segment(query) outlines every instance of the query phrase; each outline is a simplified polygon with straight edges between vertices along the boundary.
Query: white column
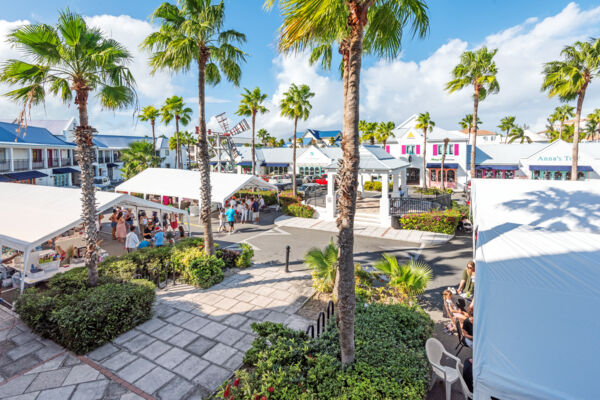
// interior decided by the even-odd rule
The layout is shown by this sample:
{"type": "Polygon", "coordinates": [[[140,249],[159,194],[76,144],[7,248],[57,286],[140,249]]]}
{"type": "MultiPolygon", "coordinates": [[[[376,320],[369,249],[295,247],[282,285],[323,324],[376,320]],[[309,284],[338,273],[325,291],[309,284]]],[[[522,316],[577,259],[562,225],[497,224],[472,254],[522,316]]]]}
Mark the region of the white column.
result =
{"type": "Polygon", "coordinates": [[[27,148],[28,160],[28,168],[29,170],[33,169],[33,155],[32,150],[30,147],[28,150],[27,148]]]}
{"type": "Polygon", "coordinates": [[[391,226],[390,208],[389,189],[389,173],[381,174],[382,178],[381,180],[382,184],[382,195],[380,201],[380,225],[388,227],[391,226]]]}
{"type": "Polygon", "coordinates": [[[327,172],[327,188],[326,205],[325,220],[335,220],[336,208],[335,183],[335,172],[327,172]]]}
{"type": "Polygon", "coordinates": [[[358,189],[361,193],[364,192],[364,174],[360,173],[359,174],[359,187],[358,189]]]}
{"type": "Polygon", "coordinates": [[[14,170],[14,150],[11,146],[10,148],[8,148],[9,167],[9,171],[13,172],[14,170]]]}
{"type": "Polygon", "coordinates": [[[43,167],[44,168],[48,168],[48,149],[44,148],[46,149],[42,149],[43,167]]]}
{"type": "Polygon", "coordinates": [[[58,151],[58,166],[61,167],[62,167],[62,151],[64,150],[60,149],[56,151],[58,151]]]}
{"type": "Polygon", "coordinates": [[[401,171],[401,183],[402,197],[408,197],[407,178],[407,172],[406,168],[403,168],[401,171]]]}
{"type": "Polygon", "coordinates": [[[399,178],[398,174],[392,174],[392,179],[393,185],[391,198],[396,198],[400,197],[399,190],[399,186],[398,184],[399,178]]]}

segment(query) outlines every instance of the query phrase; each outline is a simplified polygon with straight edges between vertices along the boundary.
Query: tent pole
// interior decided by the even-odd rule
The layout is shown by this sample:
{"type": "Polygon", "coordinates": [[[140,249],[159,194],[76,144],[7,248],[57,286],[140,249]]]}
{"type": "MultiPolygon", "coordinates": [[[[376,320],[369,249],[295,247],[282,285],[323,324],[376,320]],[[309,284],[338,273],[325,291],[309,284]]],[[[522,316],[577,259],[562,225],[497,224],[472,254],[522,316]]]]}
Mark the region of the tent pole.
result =
{"type": "Polygon", "coordinates": [[[188,229],[188,237],[191,237],[191,231],[190,218],[189,214],[190,213],[186,214],[186,217],[188,229]]]}
{"type": "Polygon", "coordinates": [[[28,266],[30,255],[31,250],[30,248],[26,248],[23,257],[23,270],[21,275],[20,290],[21,294],[23,293],[24,289],[25,282],[24,281],[26,274],[27,264],[28,266]]]}

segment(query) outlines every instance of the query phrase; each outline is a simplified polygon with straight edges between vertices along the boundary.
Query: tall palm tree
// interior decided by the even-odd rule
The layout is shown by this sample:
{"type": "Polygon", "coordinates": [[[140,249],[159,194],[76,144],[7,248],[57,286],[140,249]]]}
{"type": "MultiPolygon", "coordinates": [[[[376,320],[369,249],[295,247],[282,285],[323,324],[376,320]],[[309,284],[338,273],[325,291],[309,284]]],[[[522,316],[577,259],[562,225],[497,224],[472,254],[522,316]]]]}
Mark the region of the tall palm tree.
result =
{"type": "Polygon", "coordinates": [[[600,109],[595,109],[592,113],[588,114],[587,117],[589,127],[588,128],[590,140],[594,140],[596,137],[596,140],[600,140],[600,109]]]}
{"type": "Polygon", "coordinates": [[[521,144],[525,142],[530,143],[532,143],[532,139],[528,136],[525,133],[525,129],[522,127],[516,126],[511,129],[509,136],[510,136],[509,144],[510,143],[512,143],[518,140],[519,140],[521,144]]]}
{"type": "Polygon", "coordinates": [[[451,93],[462,89],[466,87],[472,86],[474,91],[473,116],[473,123],[470,130],[473,134],[471,148],[471,161],[470,170],[471,178],[475,178],[475,164],[476,144],[478,125],[478,110],[479,102],[484,100],[488,94],[499,93],[499,85],[496,77],[497,71],[496,65],[493,59],[498,49],[489,51],[485,46],[476,51],[465,51],[461,56],[459,64],[456,65],[452,72],[452,78],[446,85],[446,89],[451,93]]]}
{"type": "Polygon", "coordinates": [[[265,145],[269,144],[269,140],[271,137],[269,133],[266,129],[262,128],[257,131],[257,135],[262,144],[265,145]]]}
{"type": "Polygon", "coordinates": [[[552,61],[545,64],[544,69],[544,80],[542,86],[542,91],[548,91],[548,97],[558,96],[561,101],[566,102],[577,99],[573,139],[571,180],[577,180],[578,154],[578,145],[579,141],[581,112],[586,92],[593,78],[600,73],[600,39],[593,39],[588,42],[577,42],[571,46],[566,46],[561,53],[563,60],[559,61],[552,61]]]}
{"type": "Polygon", "coordinates": [[[431,132],[435,126],[435,122],[431,120],[429,112],[420,113],[416,120],[417,122],[415,126],[416,129],[423,129],[423,156],[422,154],[423,162],[422,161],[423,168],[423,182],[422,186],[425,190],[427,187],[426,157],[427,141],[427,131],[431,132]]]}
{"type": "Polygon", "coordinates": [[[571,118],[575,117],[575,107],[571,106],[565,103],[564,105],[556,107],[553,113],[550,117],[550,119],[553,123],[558,122],[561,124],[559,130],[561,134],[562,134],[566,121],[571,118]]]}
{"type": "Polygon", "coordinates": [[[192,109],[186,106],[182,97],[176,96],[169,97],[165,100],[165,104],[161,108],[161,112],[162,120],[167,126],[171,121],[175,120],[176,130],[175,135],[177,147],[175,150],[176,152],[176,168],[181,169],[182,167],[182,159],[180,138],[179,131],[179,125],[186,126],[190,123],[191,119],[192,109]]]}
{"type": "MultiPolygon", "coordinates": [[[[473,125],[473,114],[468,114],[460,121],[459,122],[459,126],[463,129],[467,130],[468,136],[468,141],[470,144],[471,138],[471,132],[473,125]]],[[[477,126],[481,125],[483,123],[482,122],[478,116],[477,118],[477,126]]]]}
{"type": "MultiPolygon", "coordinates": [[[[356,302],[355,293],[353,252],[354,242],[353,230],[358,182],[359,152],[359,139],[358,124],[360,119],[359,110],[360,75],[363,53],[393,59],[399,54],[404,30],[408,29],[421,38],[427,33],[429,25],[426,5],[423,0],[380,0],[278,0],[284,16],[279,43],[280,50],[284,52],[302,51],[311,48],[311,62],[321,61],[321,67],[330,69],[333,52],[333,46],[337,46],[342,60],[340,67],[343,84],[344,121],[341,144],[343,155],[338,171],[339,179],[339,213],[337,221],[338,230],[339,267],[337,290],[341,356],[341,360],[344,365],[352,364],[355,356],[354,337],[354,311],[356,302]]],[[[267,5],[272,6],[276,0],[266,0],[267,5]]]]}
{"type": "Polygon", "coordinates": [[[162,159],[156,155],[153,144],[145,141],[131,142],[126,149],[122,150],[122,160],[124,164],[121,170],[125,179],[129,179],[146,169],[152,167],[159,167],[162,159]]]}
{"type": "Polygon", "coordinates": [[[252,156],[252,174],[256,175],[255,139],[255,132],[256,114],[263,114],[269,111],[263,104],[267,98],[267,94],[262,93],[258,86],[251,91],[244,87],[244,92],[242,95],[242,99],[236,114],[242,116],[251,116],[252,120],[252,148],[251,152],[252,156]]]}
{"type": "Polygon", "coordinates": [[[306,254],[304,258],[304,263],[313,270],[313,276],[321,281],[320,290],[326,292],[331,292],[335,282],[339,249],[334,244],[332,239],[327,246],[322,250],[318,248],[311,248],[306,254]]]}
{"type": "Polygon", "coordinates": [[[369,122],[361,120],[358,125],[358,129],[362,134],[359,139],[361,143],[362,142],[369,141],[371,145],[375,144],[377,124],[376,122],[369,122]]]}
{"type": "Polygon", "coordinates": [[[501,130],[506,132],[506,137],[505,142],[507,144],[510,131],[516,126],[515,124],[516,116],[507,116],[503,118],[502,118],[499,125],[497,127],[501,130]]]}
{"type": "Polygon", "coordinates": [[[82,216],[86,246],[85,261],[88,268],[88,282],[90,286],[96,286],[98,277],[97,266],[97,241],[95,192],[92,167],[94,152],[93,135],[94,129],[90,126],[88,111],[88,97],[94,92],[102,106],[111,109],[123,109],[136,104],[135,81],[127,65],[132,58],[129,52],[115,40],[107,38],[98,28],[89,27],[82,16],[72,13],[68,9],[60,13],[56,27],[44,24],[38,24],[22,26],[8,35],[9,43],[23,52],[25,58],[21,60],[10,59],[5,62],[0,72],[0,81],[19,87],[5,94],[13,100],[24,105],[21,118],[25,116],[25,111],[32,106],[44,103],[47,91],[59,97],[65,104],[74,101],[79,113],[79,124],[75,129],[75,142],[77,146],[77,161],[81,170],[82,216]]]}
{"type": "MultiPolygon", "coordinates": [[[[309,101],[315,94],[310,91],[310,87],[304,84],[300,86],[292,83],[289,89],[285,93],[280,105],[281,111],[281,115],[294,120],[294,139],[296,136],[298,119],[306,120],[309,117],[312,106],[309,101]]],[[[296,173],[296,154],[297,142],[302,139],[293,140],[293,164],[292,183],[293,187],[292,191],[294,196],[297,196],[296,173]]]]}
{"type": "Polygon", "coordinates": [[[179,137],[181,146],[185,147],[187,155],[188,163],[188,169],[190,169],[191,151],[191,147],[195,145],[197,142],[196,136],[190,132],[188,131],[183,131],[185,132],[180,132],[179,137]]]}
{"type": "Polygon", "coordinates": [[[154,105],[149,105],[142,108],[141,113],[137,116],[142,122],[150,121],[152,130],[152,138],[153,148],[156,153],[155,123],[160,116],[160,110],[156,109],[154,105]]]}
{"type": "Polygon", "coordinates": [[[428,285],[431,281],[433,276],[431,268],[426,264],[422,262],[412,260],[405,264],[400,265],[396,257],[384,253],[382,258],[374,264],[375,268],[389,276],[389,285],[398,289],[410,296],[415,296],[424,292],[428,285]]]}
{"type": "Polygon", "coordinates": [[[152,14],[152,18],[161,22],[160,29],[147,37],[141,46],[153,52],[150,61],[153,71],[164,69],[187,72],[195,62],[198,70],[199,128],[199,166],[201,178],[201,218],[203,223],[205,251],[209,254],[214,254],[214,243],[211,222],[211,195],[210,172],[205,110],[205,84],[216,85],[221,81],[221,75],[237,86],[241,78],[240,63],[245,61],[245,53],[235,45],[246,42],[245,35],[234,30],[224,30],[225,6],[223,0],[213,4],[211,0],[179,0],[179,6],[166,2],[160,5],[152,14]]]}
{"type": "Polygon", "coordinates": [[[396,127],[394,122],[389,121],[387,122],[380,122],[377,126],[376,130],[377,136],[378,141],[382,143],[384,150],[386,146],[387,141],[390,137],[394,137],[393,131],[396,127]]]}
{"type": "Polygon", "coordinates": [[[445,189],[445,185],[446,177],[444,171],[444,167],[448,146],[449,142],[449,138],[445,138],[443,141],[444,145],[443,147],[443,151],[441,161],[441,185],[442,191],[443,193],[445,189]]]}

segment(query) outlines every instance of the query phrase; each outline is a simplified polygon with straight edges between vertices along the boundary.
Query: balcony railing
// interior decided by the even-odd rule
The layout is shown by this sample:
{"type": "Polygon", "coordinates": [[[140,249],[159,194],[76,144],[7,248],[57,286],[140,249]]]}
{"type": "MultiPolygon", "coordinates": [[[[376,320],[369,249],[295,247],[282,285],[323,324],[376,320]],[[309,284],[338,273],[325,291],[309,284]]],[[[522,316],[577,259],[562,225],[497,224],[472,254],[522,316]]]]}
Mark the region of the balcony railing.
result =
{"type": "Polygon", "coordinates": [[[17,171],[21,171],[29,169],[29,160],[27,159],[14,159],[13,162],[14,170],[17,171]]]}
{"type": "Polygon", "coordinates": [[[110,163],[111,161],[110,162],[110,157],[99,157],[98,160],[99,163],[110,163]]]}
{"type": "MultiPolygon", "coordinates": [[[[44,168],[44,164],[43,160],[38,161],[34,160],[32,163],[32,167],[33,169],[37,169],[44,168]]],[[[16,166],[15,169],[16,171],[16,166]]],[[[25,169],[27,169],[26,167],[25,169]]]]}
{"type": "Polygon", "coordinates": [[[48,161],[48,167],[58,167],[59,165],[59,159],[57,158],[49,158],[48,161]]]}
{"type": "Polygon", "coordinates": [[[10,169],[10,161],[8,160],[0,160],[0,172],[8,172],[10,169]]]}
{"type": "Polygon", "coordinates": [[[61,165],[64,166],[68,166],[72,165],[71,162],[70,158],[62,158],[61,161],[61,165]]]}

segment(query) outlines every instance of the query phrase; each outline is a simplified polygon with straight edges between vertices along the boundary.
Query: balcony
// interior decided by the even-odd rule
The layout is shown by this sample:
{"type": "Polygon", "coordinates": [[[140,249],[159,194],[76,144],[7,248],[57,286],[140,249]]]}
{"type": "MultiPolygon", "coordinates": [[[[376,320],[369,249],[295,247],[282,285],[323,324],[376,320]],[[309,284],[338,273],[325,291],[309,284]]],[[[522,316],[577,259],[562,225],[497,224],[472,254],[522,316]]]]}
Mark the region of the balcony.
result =
{"type": "Polygon", "coordinates": [[[48,166],[49,168],[54,167],[58,167],[59,165],[59,158],[49,158],[48,161],[48,166]]]}
{"type": "MultiPolygon", "coordinates": [[[[43,160],[34,160],[32,163],[32,168],[35,169],[39,169],[44,168],[44,164],[43,160]]],[[[15,170],[17,170],[16,168],[16,164],[15,166],[15,170]]],[[[29,168],[25,168],[23,169],[27,169],[29,168]]]]}
{"type": "Polygon", "coordinates": [[[61,161],[61,165],[64,166],[68,166],[72,165],[70,158],[62,158],[61,161]]]}
{"type": "Polygon", "coordinates": [[[10,171],[10,161],[8,160],[0,160],[0,172],[6,172],[10,171]]]}
{"type": "Polygon", "coordinates": [[[98,159],[98,163],[109,163],[111,162],[110,157],[99,157],[98,159]]]}
{"type": "Polygon", "coordinates": [[[29,168],[29,160],[27,159],[14,159],[13,161],[14,171],[19,171],[28,170],[29,168]]]}

